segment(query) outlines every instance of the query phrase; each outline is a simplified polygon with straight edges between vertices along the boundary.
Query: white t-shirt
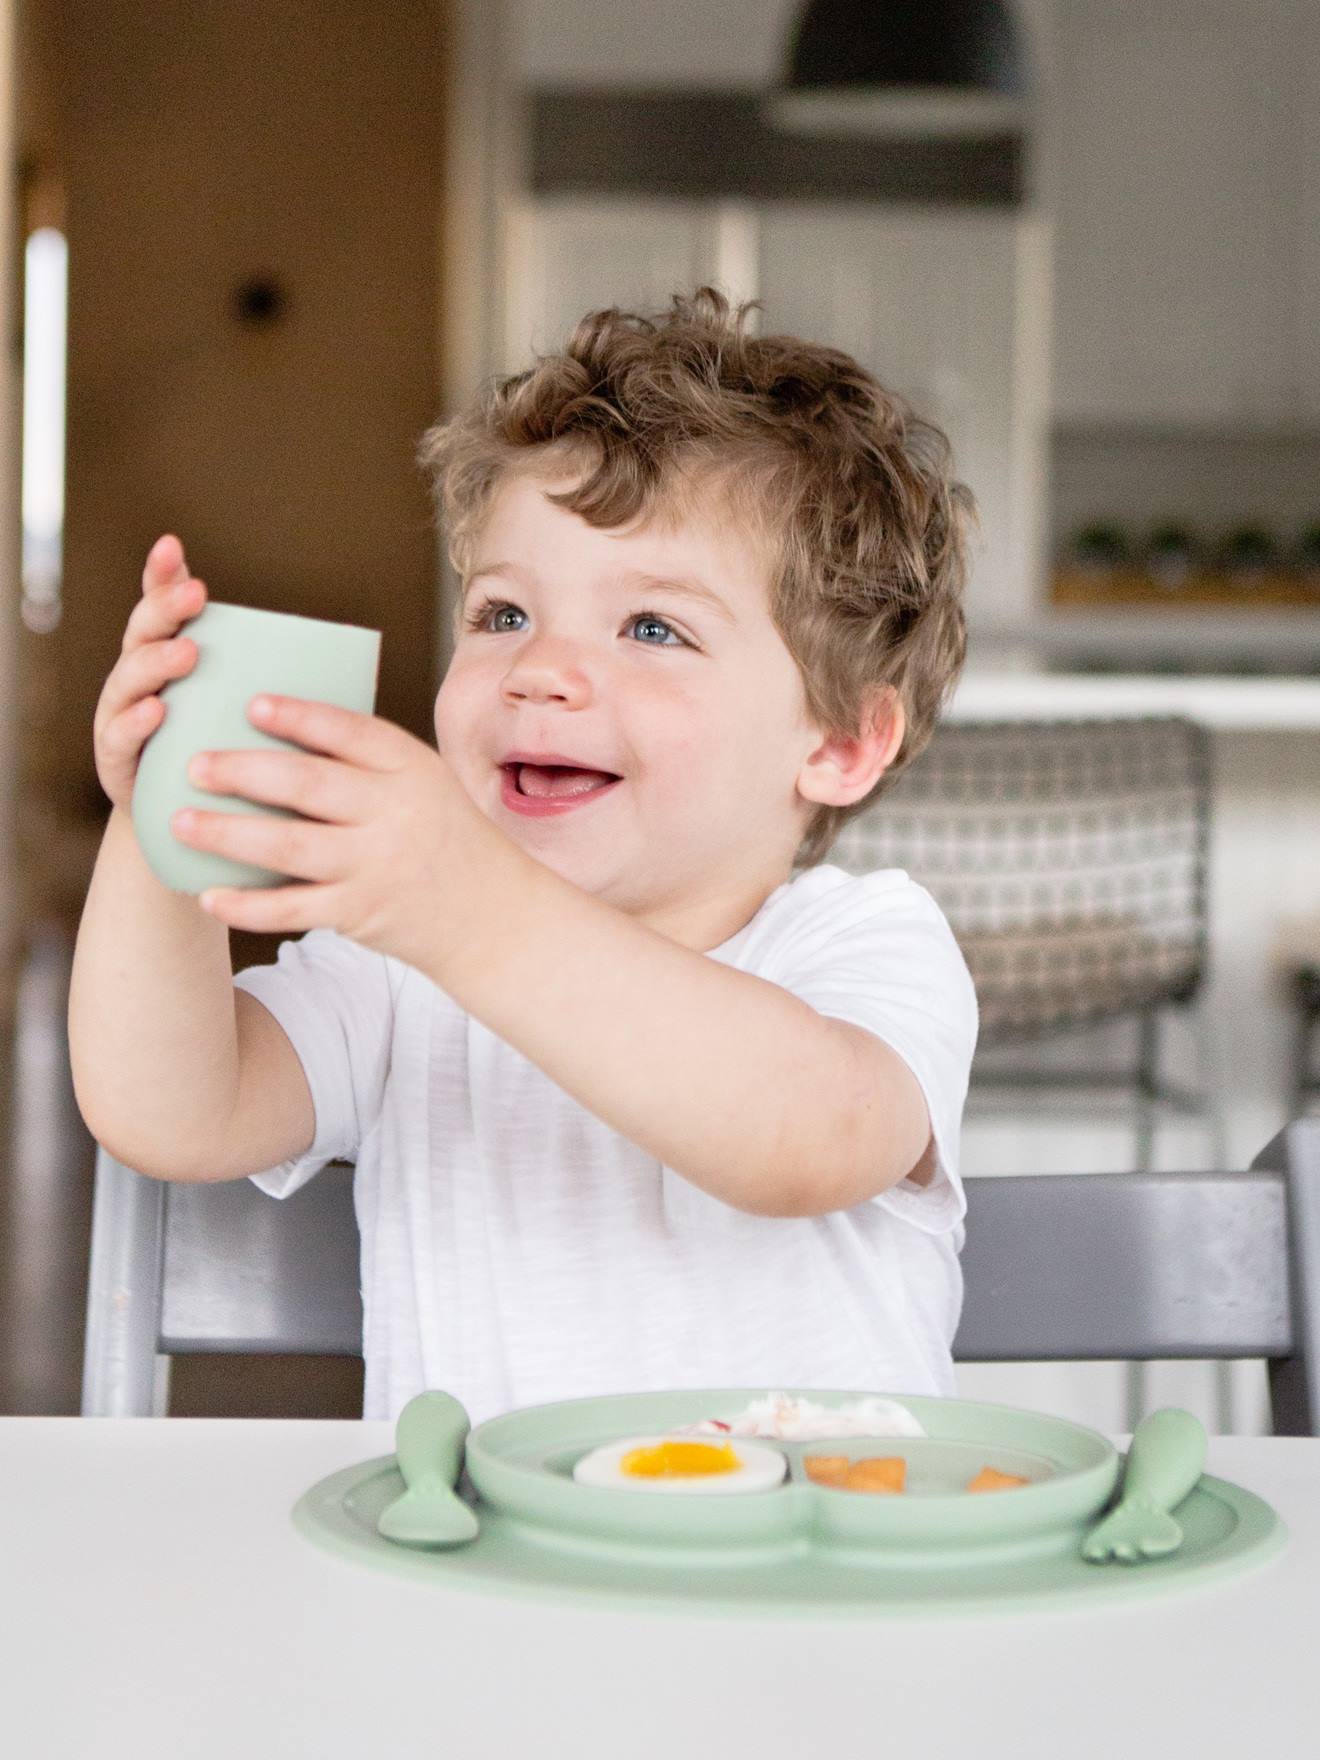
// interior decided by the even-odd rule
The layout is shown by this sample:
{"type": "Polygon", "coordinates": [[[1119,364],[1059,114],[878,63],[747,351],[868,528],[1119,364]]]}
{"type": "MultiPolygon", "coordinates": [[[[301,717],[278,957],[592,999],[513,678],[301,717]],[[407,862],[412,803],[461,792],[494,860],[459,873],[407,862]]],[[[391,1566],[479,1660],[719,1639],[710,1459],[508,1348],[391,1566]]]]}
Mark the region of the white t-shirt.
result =
{"type": "Polygon", "coordinates": [[[926,1096],[938,1155],[935,1176],[925,1188],[906,1180],[857,1207],[806,1218],[756,1217],[711,1197],[597,1118],[415,969],[324,929],[280,945],[276,964],[246,969],[234,979],[281,1023],[305,1069],[315,1109],[315,1141],[303,1156],[253,1177],[273,1197],[288,1196],[331,1159],[354,1160],[364,1302],[365,1417],[391,1419],[419,1390],[445,1388],[462,1401],[474,1423],[515,1407],[602,1393],[707,1387],[836,1389],[954,1394],[950,1348],[962,1307],[963,1192],[956,1167],[960,1124],[977,1024],[973,985],[948,925],[930,895],[899,869],[855,876],[822,864],[778,887],[741,931],[706,955],[780,985],[820,1011],[875,1032],[906,1060],[926,1096]]]}

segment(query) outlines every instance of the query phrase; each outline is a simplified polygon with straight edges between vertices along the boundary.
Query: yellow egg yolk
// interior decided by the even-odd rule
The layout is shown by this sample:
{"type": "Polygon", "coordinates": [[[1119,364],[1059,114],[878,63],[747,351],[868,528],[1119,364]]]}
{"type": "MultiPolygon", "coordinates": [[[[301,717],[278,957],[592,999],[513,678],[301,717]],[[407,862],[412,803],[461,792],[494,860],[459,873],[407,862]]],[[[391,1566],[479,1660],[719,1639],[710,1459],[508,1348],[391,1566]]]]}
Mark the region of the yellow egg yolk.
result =
{"type": "Polygon", "coordinates": [[[664,1441],[656,1445],[633,1449],[622,1457],[619,1467],[624,1474],[642,1477],[691,1477],[723,1473],[739,1469],[741,1462],[728,1442],[718,1445],[701,1442],[664,1441]]]}

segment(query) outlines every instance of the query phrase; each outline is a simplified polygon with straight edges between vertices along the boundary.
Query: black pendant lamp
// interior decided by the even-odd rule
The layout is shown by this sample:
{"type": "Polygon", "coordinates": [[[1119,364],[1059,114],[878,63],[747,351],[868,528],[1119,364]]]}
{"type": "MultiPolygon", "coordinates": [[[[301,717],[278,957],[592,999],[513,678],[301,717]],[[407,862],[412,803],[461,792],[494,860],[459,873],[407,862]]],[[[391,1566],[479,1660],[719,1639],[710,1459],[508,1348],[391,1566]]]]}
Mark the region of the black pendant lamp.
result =
{"type": "Polygon", "coordinates": [[[767,99],[768,120],[778,129],[805,134],[888,136],[996,135],[1017,132],[1025,122],[1025,90],[1019,34],[1005,0],[807,0],[792,35],[785,83],[767,99]]]}

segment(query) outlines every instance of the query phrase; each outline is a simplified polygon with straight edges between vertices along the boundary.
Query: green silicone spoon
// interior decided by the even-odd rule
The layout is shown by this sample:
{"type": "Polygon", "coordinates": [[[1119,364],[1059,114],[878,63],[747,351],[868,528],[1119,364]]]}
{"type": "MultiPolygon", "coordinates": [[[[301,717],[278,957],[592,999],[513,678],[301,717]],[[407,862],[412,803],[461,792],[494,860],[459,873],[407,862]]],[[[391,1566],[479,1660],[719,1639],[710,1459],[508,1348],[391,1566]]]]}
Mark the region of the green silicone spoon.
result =
{"type": "Polygon", "coordinates": [[[460,1401],[441,1391],[426,1391],[412,1398],[401,1411],[396,1425],[396,1456],[407,1490],[382,1511],[376,1524],[380,1534],[389,1540],[417,1547],[442,1547],[460,1545],[475,1539],[479,1531],[475,1512],[454,1491],[463,1463],[465,1439],[471,1424],[460,1401]]]}
{"type": "Polygon", "coordinates": [[[1171,1553],[1182,1543],[1182,1531],[1169,1512],[1178,1506],[1196,1485],[1203,1470],[1207,1447],[1206,1431],[1195,1415],[1178,1408],[1163,1408],[1145,1416],[1136,1427],[1127,1458],[1120,1502],[1089,1533],[1082,1546],[1083,1559],[1100,1563],[1113,1556],[1129,1564],[1171,1553]]]}

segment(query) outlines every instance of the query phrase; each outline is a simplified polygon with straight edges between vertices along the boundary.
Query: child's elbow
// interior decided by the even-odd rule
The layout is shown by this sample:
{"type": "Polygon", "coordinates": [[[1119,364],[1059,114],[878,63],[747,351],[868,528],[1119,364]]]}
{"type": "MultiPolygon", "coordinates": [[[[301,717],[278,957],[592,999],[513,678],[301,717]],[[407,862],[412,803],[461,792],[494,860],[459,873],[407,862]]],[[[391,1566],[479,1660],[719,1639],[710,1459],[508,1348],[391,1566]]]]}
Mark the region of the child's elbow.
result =
{"type": "Polygon", "coordinates": [[[823,1169],[819,1166],[766,1180],[758,1186],[747,1201],[739,1206],[752,1214],[785,1219],[804,1219],[849,1209],[874,1199],[909,1175],[909,1170],[901,1164],[886,1168],[873,1157],[864,1165],[853,1169],[841,1168],[823,1169]]]}
{"type": "Polygon", "coordinates": [[[853,1195],[853,1182],[840,1182],[817,1169],[807,1173],[782,1175],[759,1182],[738,1207],[753,1215],[779,1219],[805,1219],[847,1208],[874,1193],[866,1191],[853,1195]]]}

